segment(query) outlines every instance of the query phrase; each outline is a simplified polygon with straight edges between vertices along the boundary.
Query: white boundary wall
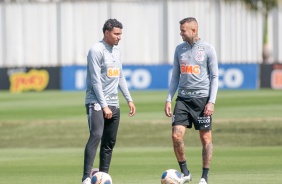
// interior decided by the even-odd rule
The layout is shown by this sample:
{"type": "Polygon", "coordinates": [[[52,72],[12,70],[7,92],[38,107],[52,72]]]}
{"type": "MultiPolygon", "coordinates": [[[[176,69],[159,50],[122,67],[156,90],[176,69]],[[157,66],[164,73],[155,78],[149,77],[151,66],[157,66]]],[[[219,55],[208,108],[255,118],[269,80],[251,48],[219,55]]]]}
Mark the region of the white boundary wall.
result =
{"type": "MultiPolygon", "coordinates": [[[[124,27],[122,39],[120,43],[123,51],[123,63],[128,64],[155,64],[172,63],[175,46],[182,42],[179,29],[179,22],[182,18],[193,16],[199,21],[199,37],[213,44],[218,54],[219,63],[261,63],[263,20],[261,14],[252,12],[240,1],[231,4],[216,0],[210,1],[186,0],[169,0],[165,1],[159,0],[129,0],[117,1],[106,0],[104,1],[84,1],[53,3],[0,3],[0,67],[33,66],[85,65],[87,53],[92,44],[102,39],[102,28],[106,19],[115,18],[122,22],[124,27]]],[[[269,43],[272,53],[271,62],[282,62],[282,3],[280,3],[279,8],[272,11],[269,17],[269,43]]]]}

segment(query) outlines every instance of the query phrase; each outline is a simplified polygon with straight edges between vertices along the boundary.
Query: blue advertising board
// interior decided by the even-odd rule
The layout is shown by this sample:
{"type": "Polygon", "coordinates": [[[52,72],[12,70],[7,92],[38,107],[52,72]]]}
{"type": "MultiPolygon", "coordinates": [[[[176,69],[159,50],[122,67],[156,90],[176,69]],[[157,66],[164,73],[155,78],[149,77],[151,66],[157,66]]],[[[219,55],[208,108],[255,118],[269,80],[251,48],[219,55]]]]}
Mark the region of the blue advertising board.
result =
{"type": "Polygon", "coordinates": [[[61,68],[61,86],[62,90],[85,90],[86,88],[86,66],[65,66],[61,68]]]}
{"type": "MultiPolygon", "coordinates": [[[[123,73],[126,79],[129,89],[134,90],[151,90],[168,89],[170,79],[172,71],[172,65],[123,65],[123,73]]],[[[258,79],[258,64],[219,64],[219,89],[257,89],[258,79]]],[[[62,90],[85,90],[86,88],[85,80],[86,76],[86,66],[67,66],[62,68],[61,75],[61,84],[62,90]]]]}
{"type": "Polygon", "coordinates": [[[219,89],[257,89],[258,87],[258,78],[259,80],[258,71],[258,64],[220,64],[219,67],[219,89]]]}

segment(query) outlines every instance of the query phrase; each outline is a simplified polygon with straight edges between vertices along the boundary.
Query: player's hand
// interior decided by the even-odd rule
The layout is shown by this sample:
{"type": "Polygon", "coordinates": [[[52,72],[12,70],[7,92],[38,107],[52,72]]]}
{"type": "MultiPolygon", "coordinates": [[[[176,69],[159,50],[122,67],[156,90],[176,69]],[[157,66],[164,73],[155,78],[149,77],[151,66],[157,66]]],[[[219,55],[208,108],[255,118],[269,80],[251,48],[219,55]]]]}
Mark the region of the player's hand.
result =
{"type": "Polygon", "coordinates": [[[129,110],[130,108],[129,116],[131,116],[131,117],[135,115],[136,109],[134,104],[131,100],[129,103],[128,101],[129,110]]]}
{"type": "Polygon", "coordinates": [[[112,111],[111,110],[108,106],[103,108],[104,116],[105,119],[111,119],[112,117],[112,111]]]}
{"type": "Polygon", "coordinates": [[[214,104],[210,102],[208,102],[205,107],[204,114],[207,116],[211,116],[213,114],[214,110],[214,104]]]}
{"type": "Polygon", "coordinates": [[[167,117],[171,117],[172,116],[171,107],[171,102],[166,102],[164,112],[165,110],[165,114],[167,117]]]}

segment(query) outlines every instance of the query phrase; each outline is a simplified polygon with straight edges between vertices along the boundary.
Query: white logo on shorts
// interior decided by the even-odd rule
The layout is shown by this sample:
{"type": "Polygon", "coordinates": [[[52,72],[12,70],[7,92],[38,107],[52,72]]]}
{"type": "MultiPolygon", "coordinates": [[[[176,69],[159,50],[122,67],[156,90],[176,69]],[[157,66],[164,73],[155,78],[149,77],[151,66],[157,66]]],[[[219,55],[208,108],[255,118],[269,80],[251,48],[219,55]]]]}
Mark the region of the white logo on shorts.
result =
{"type": "Polygon", "coordinates": [[[172,124],[175,120],[175,115],[173,115],[172,118],[172,124]]]}
{"type": "Polygon", "coordinates": [[[208,117],[197,117],[199,125],[200,124],[210,124],[210,116],[206,116],[208,117]]]}

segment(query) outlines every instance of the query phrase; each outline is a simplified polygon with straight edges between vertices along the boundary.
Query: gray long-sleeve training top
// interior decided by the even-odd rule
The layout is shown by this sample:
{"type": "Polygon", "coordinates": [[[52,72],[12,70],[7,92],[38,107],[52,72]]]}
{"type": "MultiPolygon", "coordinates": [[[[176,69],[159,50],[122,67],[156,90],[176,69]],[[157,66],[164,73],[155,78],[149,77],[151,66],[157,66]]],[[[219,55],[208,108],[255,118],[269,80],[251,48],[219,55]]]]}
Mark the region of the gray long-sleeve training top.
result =
{"type": "Polygon", "coordinates": [[[178,87],[178,96],[185,98],[194,98],[209,97],[209,102],[215,103],[218,89],[218,63],[216,54],[215,50],[211,45],[206,42],[200,40],[192,46],[187,42],[178,45],[175,50],[173,68],[167,99],[166,101],[171,102],[172,99],[178,87]]]}
{"type": "Polygon", "coordinates": [[[88,53],[87,58],[87,68],[86,85],[87,85],[85,101],[86,104],[91,103],[99,103],[101,106],[103,108],[109,105],[112,106],[119,106],[118,92],[118,88],[119,88],[127,102],[132,101],[132,99],[128,89],[127,84],[122,72],[121,52],[120,48],[116,45],[112,46],[109,45],[103,40],[92,46],[88,53]]]}

